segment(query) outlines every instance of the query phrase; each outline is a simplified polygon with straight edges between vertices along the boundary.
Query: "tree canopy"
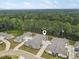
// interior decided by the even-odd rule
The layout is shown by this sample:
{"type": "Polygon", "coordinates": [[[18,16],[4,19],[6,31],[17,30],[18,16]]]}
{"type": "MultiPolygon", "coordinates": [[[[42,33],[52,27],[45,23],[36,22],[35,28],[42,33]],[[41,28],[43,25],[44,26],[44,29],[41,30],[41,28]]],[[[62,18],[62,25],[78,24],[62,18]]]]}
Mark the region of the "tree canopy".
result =
{"type": "Polygon", "coordinates": [[[73,40],[79,40],[79,13],[73,12],[67,12],[69,13],[65,12],[60,13],[62,12],[51,12],[53,13],[47,12],[48,13],[44,12],[45,13],[41,12],[43,13],[37,12],[27,12],[29,13],[25,12],[24,15],[22,12],[22,15],[19,11],[20,14],[14,13],[9,13],[3,14],[5,13],[1,14],[0,15],[0,31],[5,31],[14,30],[29,31],[40,33],[41,33],[42,29],[46,29],[48,33],[47,34],[61,37],[65,37],[73,40]]]}

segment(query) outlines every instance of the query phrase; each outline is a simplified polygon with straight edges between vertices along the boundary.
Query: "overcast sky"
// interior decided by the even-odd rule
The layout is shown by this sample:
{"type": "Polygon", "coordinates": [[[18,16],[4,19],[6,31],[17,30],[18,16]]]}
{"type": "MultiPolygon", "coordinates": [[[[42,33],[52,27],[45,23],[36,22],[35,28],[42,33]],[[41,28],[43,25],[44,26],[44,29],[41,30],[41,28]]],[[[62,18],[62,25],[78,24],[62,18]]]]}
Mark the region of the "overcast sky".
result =
{"type": "Polygon", "coordinates": [[[0,0],[0,9],[79,9],[79,0],[0,0]]]}

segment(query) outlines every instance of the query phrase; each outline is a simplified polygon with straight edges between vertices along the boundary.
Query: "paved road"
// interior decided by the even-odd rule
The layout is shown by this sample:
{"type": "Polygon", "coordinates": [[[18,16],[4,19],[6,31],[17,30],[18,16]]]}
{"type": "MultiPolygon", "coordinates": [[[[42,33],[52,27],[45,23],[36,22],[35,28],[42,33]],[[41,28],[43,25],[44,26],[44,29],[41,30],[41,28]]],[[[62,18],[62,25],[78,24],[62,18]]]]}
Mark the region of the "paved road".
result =
{"type": "Polygon", "coordinates": [[[32,54],[28,52],[21,50],[16,50],[10,49],[12,50],[5,51],[1,51],[0,54],[0,58],[2,56],[11,55],[22,56],[26,59],[42,59],[44,58],[39,58],[32,54]]]}
{"type": "Polygon", "coordinates": [[[39,57],[41,57],[43,53],[47,47],[50,43],[49,41],[43,41],[43,46],[42,47],[39,51],[36,56],[39,57]]]}
{"type": "Polygon", "coordinates": [[[10,44],[11,45],[9,41],[4,39],[1,40],[6,44],[5,52],[6,50],[7,52],[10,48],[10,44]]]}

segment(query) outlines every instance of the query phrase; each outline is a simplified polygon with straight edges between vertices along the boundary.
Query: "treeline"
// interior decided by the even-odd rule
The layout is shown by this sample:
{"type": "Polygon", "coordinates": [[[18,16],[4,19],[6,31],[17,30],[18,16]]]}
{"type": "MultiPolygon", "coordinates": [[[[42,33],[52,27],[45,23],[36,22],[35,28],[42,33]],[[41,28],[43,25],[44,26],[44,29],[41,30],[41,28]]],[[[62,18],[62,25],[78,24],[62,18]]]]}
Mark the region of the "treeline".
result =
{"type": "Polygon", "coordinates": [[[19,14],[11,15],[13,14],[9,15],[11,14],[7,15],[0,15],[0,31],[5,31],[14,30],[29,31],[41,33],[42,30],[45,29],[46,29],[48,33],[47,34],[56,36],[60,37],[64,37],[74,40],[79,40],[79,14],[75,13],[24,13],[26,14],[21,14],[17,15],[19,14]]]}

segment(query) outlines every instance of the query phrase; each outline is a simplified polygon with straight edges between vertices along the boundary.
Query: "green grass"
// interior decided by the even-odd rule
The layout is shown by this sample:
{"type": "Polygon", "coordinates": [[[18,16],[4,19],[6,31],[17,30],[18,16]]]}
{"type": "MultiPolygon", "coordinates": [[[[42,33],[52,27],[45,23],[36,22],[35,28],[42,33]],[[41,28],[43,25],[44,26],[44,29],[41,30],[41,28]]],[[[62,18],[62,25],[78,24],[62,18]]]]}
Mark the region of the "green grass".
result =
{"type": "Polygon", "coordinates": [[[53,38],[53,36],[49,35],[48,34],[48,39],[50,42],[53,38]]]}
{"type": "MultiPolygon", "coordinates": [[[[20,49],[31,53],[35,54],[39,51],[36,49],[34,49],[30,47],[24,45],[20,47],[20,49]]],[[[14,39],[10,40],[9,40],[11,44],[10,50],[11,49],[15,48],[18,44],[21,44],[16,42],[15,43],[14,39]]]]}
{"type": "Polygon", "coordinates": [[[57,57],[59,56],[54,56],[45,52],[44,52],[42,56],[43,58],[48,59],[64,59],[66,58],[57,57]]]}
{"type": "MultiPolygon", "coordinates": [[[[15,36],[16,37],[23,34],[25,32],[18,30],[11,30],[7,31],[4,31],[15,36]]],[[[11,44],[11,47],[10,48],[12,49],[18,45],[20,43],[14,42],[15,37],[14,39],[9,40],[11,44]]],[[[6,44],[0,44],[0,51],[4,49],[5,45],[6,44]]]]}
{"type": "Polygon", "coordinates": [[[4,50],[6,46],[5,43],[1,43],[3,44],[0,44],[0,51],[4,50]]]}
{"type": "Polygon", "coordinates": [[[5,31],[5,32],[15,35],[13,36],[18,36],[23,34],[25,32],[18,30],[10,30],[9,31],[5,31]]]}
{"type": "MultiPolygon", "coordinates": [[[[15,36],[16,37],[23,34],[25,32],[18,30],[20,31],[16,30],[12,30],[8,31],[4,31],[15,36]]],[[[16,39],[14,38],[8,41],[12,44],[11,45],[10,49],[12,49],[16,47],[19,43],[14,41],[16,39]]]]}
{"type": "Polygon", "coordinates": [[[16,47],[19,43],[15,42],[14,39],[8,41],[12,44],[11,45],[10,49],[12,49],[16,47]]]}
{"type": "Polygon", "coordinates": [[[12,56],[11,55],[12,59],[18,59],[18,56],[12,56]]]}
{"type": "Polygon", "coordinates": [[[0,58],[1,59],[18,59],[18,56],[3,56],[1,57],[0,58]]]}
{"type": "Polygon", "coordinates": [[[69,40],[69,44],[74,46],[76,42],[77,41],[69,40]]]}
{"type": "Polygon", "coordinates": [[[0,57],[0,59],[13,59],[11,57],[7,56],[4,56],[0,57]]]}
{"type": "Polygon", "coordinates": [[[20,49],[31,53],[33,54],[37,54],[38,50],[36,49],[34,49],[30,47],[24,45],[20,47],[20,49]]]}

